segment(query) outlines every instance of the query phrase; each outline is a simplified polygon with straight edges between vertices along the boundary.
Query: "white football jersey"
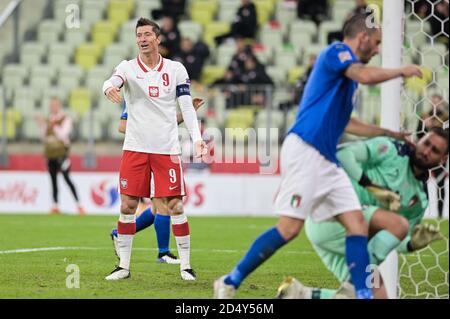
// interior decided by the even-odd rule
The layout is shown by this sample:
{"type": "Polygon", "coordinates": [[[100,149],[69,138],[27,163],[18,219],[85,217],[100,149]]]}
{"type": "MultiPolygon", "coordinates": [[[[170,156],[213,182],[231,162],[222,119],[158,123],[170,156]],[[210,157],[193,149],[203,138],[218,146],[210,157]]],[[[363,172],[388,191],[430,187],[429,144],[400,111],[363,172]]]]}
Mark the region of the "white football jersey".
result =
{"type": "Polygon", "coordinates": [[[186,69],[181,63],[160,57],[160,63],[153,69],[147,67],[139,57],[128,61],[124,60],[116,68],[113,75],[121,78],[124,84],[123,90],[128,116],[123,150],[148,153],[178,155],[181,151],[178,135],[178,128],[176,116],[178,96],[189,94],[190,81],[186,69]]]}

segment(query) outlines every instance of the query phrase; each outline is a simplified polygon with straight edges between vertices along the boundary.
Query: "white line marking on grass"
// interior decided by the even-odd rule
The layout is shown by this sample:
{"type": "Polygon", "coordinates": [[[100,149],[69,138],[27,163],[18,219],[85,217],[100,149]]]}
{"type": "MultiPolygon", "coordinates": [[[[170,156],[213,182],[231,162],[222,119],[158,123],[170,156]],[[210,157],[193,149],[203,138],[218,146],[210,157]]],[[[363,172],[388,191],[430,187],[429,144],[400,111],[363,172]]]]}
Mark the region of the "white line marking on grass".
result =
{"type": "MultiPolygon", "coordinates": [[[[86,247],[64,246],[57,246],[55,247],[29,248],[18,249],[10,250],[6,250],[0,251],[0,254],[30,253],[35,252],[55,251],[74,250],[112,250],[112,247],[86,247]]],[[[247,250],[238,250],[216,249],[191,249],[192,252],[211,253],[245,253],[247,250]]],[[[290,254],[295,254],[304,255],[315,254],[314,251],[300,251],[284,251],[285,253],[290,254]]],[[[139,251],[158,251],[158,248],[147,248],[137,247],[132,250],[139,251]]],[[[437,257],[429,254],[425,254],[420,257],[437,257]]],[[[176,250],[176,248],[172,247],[171,250],[176,250]]]]}

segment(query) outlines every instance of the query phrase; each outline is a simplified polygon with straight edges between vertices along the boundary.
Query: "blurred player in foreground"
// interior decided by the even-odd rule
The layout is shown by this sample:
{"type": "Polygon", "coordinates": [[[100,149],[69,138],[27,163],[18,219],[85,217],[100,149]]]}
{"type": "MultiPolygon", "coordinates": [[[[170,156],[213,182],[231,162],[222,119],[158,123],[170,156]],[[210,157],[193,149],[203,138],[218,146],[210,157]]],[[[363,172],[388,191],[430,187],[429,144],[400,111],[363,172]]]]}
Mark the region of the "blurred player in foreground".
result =
{"type": "MultiPolygon", "coordinates": [[[[150,206],[146,204],[144,199],[141,199],[140,204],[137,210],[137,214],[139,215],[136,220],[136,233],[149,227],[154,223],[158,246],[158,253],[157,262],[162,263],[175,264],[179,264],[180,260],[169,251],[170,229],[170,216],[161,215],[156,213],[154,215],[150,206]]],[[[126,126],[128,115],[126,108],[122,112],[119,124],[119,132],[125,134],[126,132],[126,126]]],[[[111,238],[113,242],[116,255],[119,259],[118,234],[118,229],[113,229],[111,233],[111,238]]],[[[204,104],[204,100],[194,97],[193,102],[194,109],[197,110],[204,104]]],[[[180,124],[184,121],[181,113],[177,113],[177,123],[180,124]]]]}
{"type": "MultiPolygon", "coordinates": [[[[405,144],[385,138],[375,138],[346,145],[336,154],[346,172],[350,177],[359,199],[364,207],[363,211],[364,217],[369,225],[369,241],[368,248],[372,264],[377,265],[384,261],[388,254],[395,249],[402,253],[412,252],[424,248],[435,240],[444,238],[431,224],[420,224],[428,204],[426,185],[430,169],[445,163],[448,157],[448,132],[440,128],[433,128],[420,140],[415,148],[405,144]],[[390,200],[395,198],[399,194],[399,203],[394,205],[390,200]]],[[[286,279],[279,287],[278,298],[287,299],[311,299],[354,298],[354,288],[348,281],[349,271],[345,261],[345,228],[335,221],[314,222],[311,218],[306,218],[305,231],[314,248],[326,266],[342,284],[340,291],[329,289],[318,289],[304,286],[297,280],[291,277],[286,279]]],[[[380,275],[379,287],[374,289],[376,298],[388,298],[380,275]]]]}
{"type": "Polygon", "coordinates": [[[51,179],[53,202],[53,206],[51,210],[52,214],[60,214],[59,203],[59,195],[57,177],[59,172],[63,174],[64,179],[70,190],[76,203],[79,215],[85,215],[85,210],[79,200],[76,188],[70,176],[71,161],[68,156],[70,148],[70,135],[72,131],[72,120],[63,112],[60,98],[53,95],[50,99],[50,113],[47,119],[37,116],[37,120],[41,129],[44,140],[44,154],[47,159],[48,169],[51,179]]]}
{"type": "Polygon", "coordinates": [[[152,199],[153,207],[158,214],[170,216],[180,259],[180,273],[183,280],[196,280],[196,275],[190,264],[190,234],[188,221],[183,209],[182,198],[186,194],[180,156],[181,150],[179,143],[176,113],[177,101],[180,107],[185,124],[194,143],[196,156],[201,157],[207,154],[206,143],[202,140],[196,114],[190,94],[190,80],[184,65],[164,58],[158,52],[161,31],[157,23],[141,17],[137,22],[135,32],[136,40],[139,50],[138,58],[128,61],[122,61],[117,67],[113,75],[103,84],[103,91],[108,99],[115,103],[122,103],[120,91],[123,86],[128,115],[120,171],[119,187],[121,198],[121,211],[118,223],[118,235],[117,239],[120,259],[119,265],[104,279],[109,280],[118,280],[130,277],[130,264],[133,238],[136,231],[135,212],[141,197],[152,199]]]}
{"type": "Polygon", "coordinates": [[[365,284],[369,273],[365,272],[370,261],[367,246],[368,227],[364,219],[358,199],[348,177],[338,163],[336,156],[337,143],[349,122],[353,107],[354,99],[358,83],[374,85],[399,77],[422,76],[419,67],[412,65],[394,69],[387,69],[365,65],[378,53],[381,40],[381,29],[366,24],[371,16],[359,14],[348,20],[344,27],[344,42],[334,43],[323,50],[318,57],[304,92],[296,121],[284,141],[280,155],[281,185],[275,201],[274,212],[280,216],[277,226],[265,232],[256,239],[246,254],[231,272],[215,281],[214,286],[214,298],[232,298],[244,279],[280,248],[293,239],[300,233],[306,217],[310,216],[316,221],[322,221],[334,217],[345,227],[347,236],[345,241],[346,261],[351,266],[350,270],[351,278],[355,286],[357,299],[373,299],[372,290],[365,284]]]}

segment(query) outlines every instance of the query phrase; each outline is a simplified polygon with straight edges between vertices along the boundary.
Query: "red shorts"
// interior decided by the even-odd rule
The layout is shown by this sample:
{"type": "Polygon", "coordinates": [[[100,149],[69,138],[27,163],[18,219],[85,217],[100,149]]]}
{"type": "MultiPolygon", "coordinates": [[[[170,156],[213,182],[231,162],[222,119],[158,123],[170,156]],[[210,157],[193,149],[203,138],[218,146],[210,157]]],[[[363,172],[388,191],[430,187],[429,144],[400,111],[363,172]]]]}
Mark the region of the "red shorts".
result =
{"type": "Polygon", "coordinates": [[[155,154],[130,151],[125,150],[122,156],[120,168],[119,185],[120,193],[131,196],[151,198],[159,197],[184,196],[186,193],[181,161],[180,157],[175,155],[155,154]]]}

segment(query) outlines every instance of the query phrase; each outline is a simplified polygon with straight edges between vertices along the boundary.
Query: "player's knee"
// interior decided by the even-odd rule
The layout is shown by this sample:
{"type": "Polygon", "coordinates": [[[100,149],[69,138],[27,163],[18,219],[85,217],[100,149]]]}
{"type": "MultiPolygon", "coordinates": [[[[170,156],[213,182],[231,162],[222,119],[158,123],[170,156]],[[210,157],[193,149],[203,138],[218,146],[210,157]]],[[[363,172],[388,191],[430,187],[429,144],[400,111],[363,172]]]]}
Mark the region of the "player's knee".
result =
{"type": "Polygon", "coordinates": [[[279,222],[277,226],[278,231],[279,231],[281,236],[287,241],[289,241],[293,239],[299,234],[302,227],[302,224],[298,223],[289,223],[279,222]]]}
{"type": "Polygon", "coordinates": [[[168,208],[171,214],[174,215],[179,215],[184,213],[184,210],[183,205],[181,200],[177,198],[173,198],[175,199],[171,199],[168,203],[168,208]]]}
{"type": "Polygon", "coordinates": [[[348,222],[344,225],[345,229],[346,227],[347,235],[358,235],[367,236],[368,234],[368,225],[364,218],[364,217],[361,212],[360,214],[354,214],[352,217],[351,221],[346,221],[348,222]]]}
{"type": "Polygon", "coordinates": [[[134,214],[137,208],[138,202],[134,200],[123,200],[121,203],[121,213],[124,214],[134,214]]]}
{"type": "Polygon", "coordinates": [[[407,236],[409,228],[409,224],[408,220],[404,217],[402,216],[396,215],[395,227],[392,232],[393,232],[394,236],[395,236],[400,240],[402,240],[407,236]]]}

